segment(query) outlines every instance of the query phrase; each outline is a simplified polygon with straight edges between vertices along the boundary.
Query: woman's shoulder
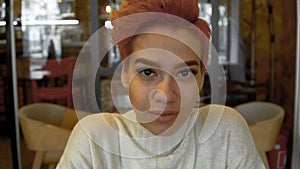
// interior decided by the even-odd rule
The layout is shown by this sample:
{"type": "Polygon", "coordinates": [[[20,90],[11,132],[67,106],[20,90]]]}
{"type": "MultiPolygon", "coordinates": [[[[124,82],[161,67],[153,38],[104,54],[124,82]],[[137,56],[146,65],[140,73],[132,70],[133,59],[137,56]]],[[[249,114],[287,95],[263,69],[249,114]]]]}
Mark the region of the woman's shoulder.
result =
{"type": "Polygon", "coordinates": [[[112,141],[117,139],[119,134],[119,121],[122,121],[122,118],[120,114],[114,113],[99,113],[95,114],[91,114],[84,117],[78,121],[72,132],[77,138],[81,137],[86,140],[87,139],[90,141],[99,145],[108,145],[107,140],[108,140],[112,141]],[[107,138],[105,139],[102,138],[107,138]]]}
{"type": "Polygon", "coordinates": [[[230,134],[239,135],[243,133],[249,133],[249,129],[247,124],[245,120],[241,115],[241,114],[231,107],[219,105],[208,105],[199,109],[199,114],[198,121],[201,121],[201,125],[200,136],[200,142],[204,142],[208,140],[212,136],[220,135],[220,133],[227,134],[232,133],[230,134]]]}
{"type": "Polygon", "coordinates": [[[77,125],[80,125],[86,127],[84,128],[94,129],[92,128],[99,129],[104,128],[104,129],[108,127],[116,128],[120,123],[125,123],[122,121],[125,121],[124,117],[121,114],[117,113],[108,113],[104,112],[106,113],[101,113],[91,114],[84,117],[79,120],[77,125]]]}
{"type": "Polygon", "coordinates": [[[201,115],[203,119],[203,116],[206,120],[210,119],[211,120],[220,120],[220,123],[224,125],[236,125],[240,123],[243,124],[247,123],[246,122],[243,116],[236,110],[230,107],[222,105],[218,105],[212,104],[213,105],[208,105],[201,108],[200,109],[201,115]]]}

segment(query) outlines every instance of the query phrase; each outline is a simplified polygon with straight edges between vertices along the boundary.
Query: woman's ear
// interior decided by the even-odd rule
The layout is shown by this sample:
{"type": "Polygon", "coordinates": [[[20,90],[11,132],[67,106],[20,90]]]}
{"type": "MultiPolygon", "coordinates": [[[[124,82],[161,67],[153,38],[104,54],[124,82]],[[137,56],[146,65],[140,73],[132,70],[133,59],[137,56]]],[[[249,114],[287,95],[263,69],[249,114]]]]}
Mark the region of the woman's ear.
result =
{"type": "Polygon", "coordinates": [[[121,78],[121,82],[124,88],[128,89],[129,87],[129,80],[130,82],[128,72],[127,62],[124,62],[122,67],[121,78]]]}

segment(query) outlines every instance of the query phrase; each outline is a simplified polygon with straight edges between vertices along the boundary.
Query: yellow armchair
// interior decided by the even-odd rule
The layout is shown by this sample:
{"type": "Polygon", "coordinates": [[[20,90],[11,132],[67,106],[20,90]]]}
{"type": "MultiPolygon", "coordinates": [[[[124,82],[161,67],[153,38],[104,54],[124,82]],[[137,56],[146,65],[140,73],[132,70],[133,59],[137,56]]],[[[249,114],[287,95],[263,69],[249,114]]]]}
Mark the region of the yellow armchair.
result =
{"type": "Polygon", "coordinates": [[[281,127],[285,112],[282,107],[273,103],[267,102],[261,102],[255,101],[257,102],[251,102],[239,105],[234,108],[244,117],[248,124],[255,143],[258,151],[267,169],[270,169],[266,153],[267,152],[273,149],[276,143],[279,132],[281,127]]]}
{"type": "Polygon", "coordinates": [[[62,154],[72,129],[78,120],[75,110],[60,105],[49,103],[35,103],[24,106],[19,109],[18,115],[23,135],[26,145],[28,149],[35,152],[33,162],[32,169],[40,169],[43,164],[49,166],[49,168],[54,168],[56,164],[59,160],[62,154]]]}

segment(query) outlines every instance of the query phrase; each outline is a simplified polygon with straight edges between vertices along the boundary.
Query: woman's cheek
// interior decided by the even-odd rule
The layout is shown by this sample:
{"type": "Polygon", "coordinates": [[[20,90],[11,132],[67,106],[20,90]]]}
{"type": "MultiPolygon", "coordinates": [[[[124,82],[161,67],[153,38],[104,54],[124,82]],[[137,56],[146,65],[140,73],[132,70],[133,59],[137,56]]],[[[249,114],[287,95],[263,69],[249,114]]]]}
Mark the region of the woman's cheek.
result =
{"type": "Polygon", "coordinates": [[[139,85],[131,85],[129,91],[129,95],[131,103],[135,109],[142,111],[144,111],[148,110],[150,106],[149,101],[149,89],[140,87],[139,85]]]}
{"type": "Polygon", "coordinates": [[[181,104],[183,107],[181,108],[188,109],[192,109],[195,105],[198,97],[199,91],[196,83],[192,84],[186,84],[180,85],[181,95],[181,104]]]}

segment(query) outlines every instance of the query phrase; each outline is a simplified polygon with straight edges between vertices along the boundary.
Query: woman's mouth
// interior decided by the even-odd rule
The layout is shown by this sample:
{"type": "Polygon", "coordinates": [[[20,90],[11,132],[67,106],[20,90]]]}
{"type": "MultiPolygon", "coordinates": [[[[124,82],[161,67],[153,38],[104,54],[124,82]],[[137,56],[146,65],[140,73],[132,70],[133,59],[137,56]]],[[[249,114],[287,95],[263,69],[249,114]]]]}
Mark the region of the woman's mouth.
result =
{"type": "Polygon", "coordinates": [[[178,115],[178,112],[176,111],[149,111],[149,113],[148,111],[149,115],[153,116],[153,121],[163,122],[167,122],[172,121],[176,119],[178,115]]]}

